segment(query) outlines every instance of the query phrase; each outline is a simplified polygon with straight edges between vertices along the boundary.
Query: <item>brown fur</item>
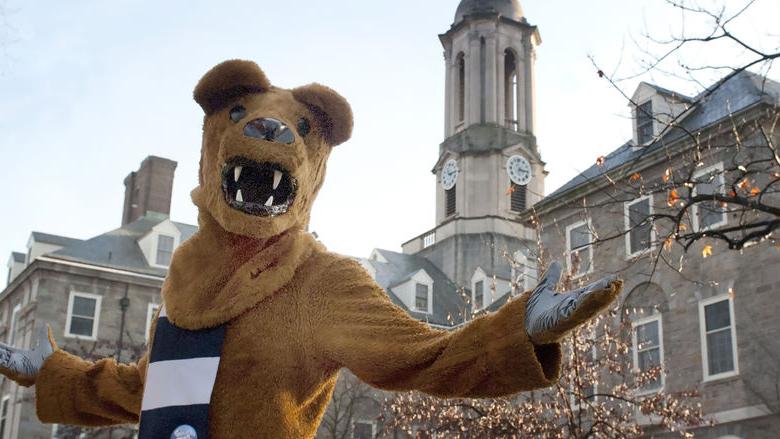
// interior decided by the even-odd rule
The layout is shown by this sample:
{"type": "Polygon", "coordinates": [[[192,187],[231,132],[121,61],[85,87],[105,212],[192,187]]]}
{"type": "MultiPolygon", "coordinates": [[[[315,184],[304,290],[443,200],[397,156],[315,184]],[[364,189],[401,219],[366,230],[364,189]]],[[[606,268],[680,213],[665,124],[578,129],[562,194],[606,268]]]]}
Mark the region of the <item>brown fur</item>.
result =
{"type": "MultiPolygon", "coordinates": [[[[495,313],[475,319],[456,331],[437,330],[412,318],[394,304],[356,261],[330,253],[305,232],[311,205],[322,182],[330,147],[349,138],[352,122],[348,104],[332,90],[315,84],[290,91],[272,87],[254,63],[231,61],[213,68],[199,84],[194,95],[206,112],[200,186],[192,192],[199,212],[199,232],[176,251],[162,294],[170,320],[182,328],[199,329],[226,323],[225,343],[208,414],[211,438],[257,437],[280,438],[313,437],[330,397],[340,368],[346,367],[372,386],[390,390],[418,390],[445,397],[493,397],[551,385],[558,379],[561,352],[558,344],[534,346],[527,337],[524,324],[526,295],[510,302],[495,313]],[[291,210],[275,218],[253,217],[227,207],[222,195],[219,176],[224,159],[238,153],[260,161],[274,161],[285,165],[299,181],[299,191],[291,210]],[[246,107],[250,117],[274,117],[292,126],[303,115],[315,122],[312,133],[288,146],[243,137],[228,119],[228,108],[236,102],[246,107]],[[243,90],[242,94],[225,90],[243,90]]],[[[97,425],[138,421],[147,357],[138,365],[118,365],[111,359],[90,363],[59,350],[46,361],[38,377],[36,389],[38,416],[45,422],[97,425]]]]}

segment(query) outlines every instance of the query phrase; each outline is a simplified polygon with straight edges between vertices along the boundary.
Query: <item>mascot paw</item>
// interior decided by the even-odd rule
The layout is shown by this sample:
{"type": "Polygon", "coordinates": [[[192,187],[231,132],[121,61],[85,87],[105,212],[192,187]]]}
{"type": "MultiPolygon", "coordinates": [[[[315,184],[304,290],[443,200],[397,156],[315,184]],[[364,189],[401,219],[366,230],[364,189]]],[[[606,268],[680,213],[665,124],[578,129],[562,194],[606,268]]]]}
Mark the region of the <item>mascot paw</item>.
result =
{"type": "Polygon", "coordinates": [[[24,386],[29,386],[35,383],[36,378],[44,362],[53,352],[56,348],[51,332],[50,328],[44,327],[39,328],[36,340],[34,340],[32,349],[28,350],[17,348],[0,342],[0,374],[4,375],[16,382],[24,386]]]}
{"type": "Polygon", "coordinates": [[[622,281],[613,276],[608,276],[579,289],[560,293],[553,291],[560,278],[562,271],[562,265],[555,260],[545,272],[536,288],[532,291],[526,307],[525,329],[532,342],[537,345],[553,343],[557,342],[573,329],[591,319],[611,304],[622,290],[622,281]]]}

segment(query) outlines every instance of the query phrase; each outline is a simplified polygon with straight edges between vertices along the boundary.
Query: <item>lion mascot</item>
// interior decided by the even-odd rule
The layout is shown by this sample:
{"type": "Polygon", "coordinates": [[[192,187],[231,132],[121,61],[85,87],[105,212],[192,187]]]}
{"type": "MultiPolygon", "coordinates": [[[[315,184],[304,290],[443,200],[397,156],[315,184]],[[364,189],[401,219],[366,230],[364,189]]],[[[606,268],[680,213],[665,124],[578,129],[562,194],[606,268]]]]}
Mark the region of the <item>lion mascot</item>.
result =
{"type": "Polygon", "coordinates": [[[552,385],[558,380],[561,357],[560,340],[575,327],[591,319],[615,299],[623,283],[608,277],[576,291],[554,293],[562,267],[553,262],[535,289],[453,331],[438,330],[416,320],[394,305],[357,261],[329,252],[306,231],[314,199],[323,182],[327,160],[333,148],[351,137],[352,113],[346,99],[325,86],[314,84],[292,89],[274,87],[255,63],[235,59],[217,65],[200,80],[193,95],[205,113],[198,187],[191,194],[199,212],[199,231],[176,250],[162,289],[163,304],[151,331],[150,348],[137,364],[119,364],[112,358],[90,363],[59,348],[42,327],[31,350],[0,345],[0,372],[23,385],[35,385],[37,414],[42,422],[95,426],[140,422],[139,438],[313,438],[330,398],[340,369],[345,367],[371,386],[392,391],[417,390],[442,397],[495,397],[552,385]]]}

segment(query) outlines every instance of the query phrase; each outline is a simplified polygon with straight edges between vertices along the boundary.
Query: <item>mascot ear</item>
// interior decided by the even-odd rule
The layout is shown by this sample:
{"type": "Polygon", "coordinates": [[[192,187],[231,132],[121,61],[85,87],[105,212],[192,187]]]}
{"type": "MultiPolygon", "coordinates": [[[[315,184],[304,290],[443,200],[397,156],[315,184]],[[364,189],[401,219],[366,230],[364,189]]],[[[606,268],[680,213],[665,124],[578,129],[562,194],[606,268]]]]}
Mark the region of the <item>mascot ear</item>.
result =
{"type": "Polygon", "coordinates": [[[317,123],[324,136],[324,140],[331,146],[336,146],[348,140],[351,136],[353,125],[353,119],[350,105],[343,97],[333,90],[320,84],[311,84],[306,86],[293,89],[292,93],[296,100],[308,106],[317,119],[317,123]]]}
{"type": "Polygon", "coordinates": [[[207,116],[225,107],[240,96],[252,93],[261,93],[267,91],[271,85],[264,73],[254,62],[242,60],[229,60],[216,65],[201,78],[194,91],[194,99],[202,108],[207,116]]]}

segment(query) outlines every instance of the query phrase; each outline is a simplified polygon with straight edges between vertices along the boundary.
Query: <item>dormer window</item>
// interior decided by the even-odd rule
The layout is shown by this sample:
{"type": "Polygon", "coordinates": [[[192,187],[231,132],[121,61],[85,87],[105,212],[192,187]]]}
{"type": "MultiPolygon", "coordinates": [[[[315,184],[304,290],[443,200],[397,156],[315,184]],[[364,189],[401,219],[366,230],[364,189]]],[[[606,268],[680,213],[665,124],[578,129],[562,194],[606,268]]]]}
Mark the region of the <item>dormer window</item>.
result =
{"type": "Polygon", "coordinates": [[[420,311],[424,312],[428,312],[428,300],[429,288],[427,284],[417,283],[415,288],[415,308],[420,311]]]}
{"type": "Polygon", "coordinates": [[[637,141],[638,145],[643,145],[651,141],[653,137],[653,114],[652,101],[648,100],[648,101],[636,107],[636,123],[637,141]]]}
{"type": "Polygon", "coordinates": [[[474,290],[474,306],[475,310],[480,309],[484,307],[484,281],[480,280],[475,283],[474,290]]]}
{"type": "Polygon", "coordinates": [[[172,257],[174,245],[174,237],[169,236],[161,234],[158,237],[156,260],[156,265],[167,266],[170,264],[172,257]]]}

